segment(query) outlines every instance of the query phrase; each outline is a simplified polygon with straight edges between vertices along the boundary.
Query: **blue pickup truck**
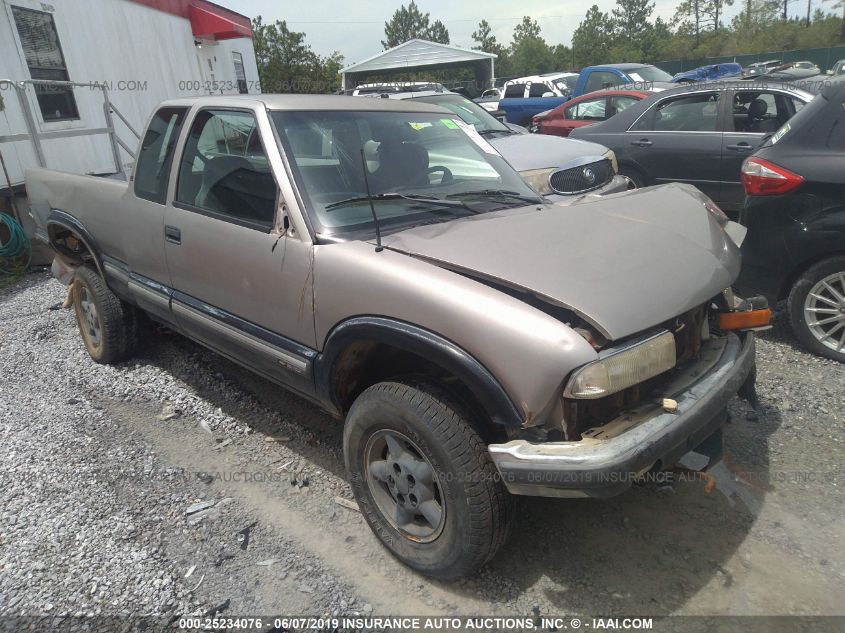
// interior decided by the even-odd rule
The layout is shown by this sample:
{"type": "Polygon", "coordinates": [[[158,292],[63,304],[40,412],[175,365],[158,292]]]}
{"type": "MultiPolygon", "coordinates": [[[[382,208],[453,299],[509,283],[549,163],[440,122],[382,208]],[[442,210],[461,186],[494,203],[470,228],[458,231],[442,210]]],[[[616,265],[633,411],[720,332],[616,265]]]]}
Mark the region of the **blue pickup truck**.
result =
{"type": "Polygon", "coordinates": [[[571,86],[566,90],[554,90],[545,82],[537,82],[538,78],[543,76],[518,78],[508,81],[505,85],[503,96],[498,106],[505,114],[508,122],[526,126],[530,124],[532,117],[541,112],[552,109],[572,98],[598,90],[629,84],[647,87],[656,82],[671,82],[672,76],[655,66],[638,63],[622,63],[585,67],[577,76],[573,75],[567,83],[571,86]],[[543,84],[538,88],[537,83],[543,84]]]}

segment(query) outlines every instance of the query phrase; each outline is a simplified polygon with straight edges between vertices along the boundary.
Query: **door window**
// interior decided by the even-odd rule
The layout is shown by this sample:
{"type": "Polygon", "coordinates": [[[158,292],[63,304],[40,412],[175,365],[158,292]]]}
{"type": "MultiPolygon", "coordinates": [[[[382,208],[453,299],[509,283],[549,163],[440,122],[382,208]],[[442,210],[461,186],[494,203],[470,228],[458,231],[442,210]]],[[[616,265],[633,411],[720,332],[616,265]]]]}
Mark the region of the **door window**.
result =
{"type": "Polygon", "coordinates": [[[718,127],[719,103],[719,93],[702,93],[666,99],[651,108],[645,116],[641,118],[633,128],[639,131],[671,131],[675,132],[698,131],[716,131],[718,127]]]}
{"type": "Polygon", "coordinates": [[[615,96],[610,98],[610,111],[608,112],[608,116],[612,116],[621,112],[638,101],[636,98],[628,96],[615,96]]]}
{"type": "Polygon", "coordinates": [[[250,111],[202,110],[195,117],[188,136],[180,165],[176,201],[194,210],[201,211],[211,216],[246,226],[267,230],[271,228],[275,213],[277,190],[254,116],[250,111]]]}
{"type": "Polygon", "coordinates": [[[511,84],[505,87],[504,98],[524,98],[525,84],[511,84]]]}
{"type": "Polygon", "coordinates": [[[733,110],[733,125],[736,132],[767,134],[777,131],[794,113],[796,109],[792,98],[779,93],[756,91],[746,91],[734,93],[733,110]]]}
{"type": "Polygon", "coordinates": [[[605,97],[583,101],[566,108],[566,118],[572,120],[585,120],[600,121],[605,119],[606,101],[605,97]]]}
{"type": "Polygon", "coordinates": [[[614,73],[603,71],[597,71],[591,73],[588,78],[585,88],[585,93],[587,93],[602,89],[611,87],[623,83],[621,78],[614,73]]]}
{"type": "Polygon", "coordinates": [[[138,156],[135,175],[134,192],[137,197],[161,204],[165,203],[170,170],[176,141],[184,121],[187,108],[169,108],[161,108],[154,116],[145,133],[138,156]]]}

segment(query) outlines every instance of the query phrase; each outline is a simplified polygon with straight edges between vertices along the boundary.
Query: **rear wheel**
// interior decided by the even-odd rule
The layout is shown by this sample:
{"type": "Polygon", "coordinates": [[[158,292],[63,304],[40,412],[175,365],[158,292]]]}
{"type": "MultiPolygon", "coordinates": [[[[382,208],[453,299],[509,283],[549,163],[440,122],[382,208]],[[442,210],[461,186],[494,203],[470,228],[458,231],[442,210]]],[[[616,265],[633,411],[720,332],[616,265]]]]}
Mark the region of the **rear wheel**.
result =
{"type": "Polygon", "coordinates": [[[437,385],[425,380],[403,380],[376,384],[364,391],[353,404],[344,427],[344,452],[347,469],[357,502],[371,529],[392,554],[409,566],[425,574],[443,579],[466,575],[492,558],[507,537],[513,513],[513,501],[501,482],[484,443],[473,428],[459,403],[437,385]]]}
{"type": "Polygon", "coordinates": [[[138,331],[137,314],[133,307],[121,301],[109,288],[97,272],[88,266],[82,266],[75,272],[73,290],[73,304],[81,336],[84,344],[92,359],[99,363],[114,363],[123,360],[133,352],[137,344],[138,331]]]}
{"type": "Polygon", "coordinates": [[[788,298],[788,307],[791,325],[795,334],[804,346],[816,354],[845,363],[845,257],[836,257],[821,262],[808,269],[794,284],[788,298]]]}

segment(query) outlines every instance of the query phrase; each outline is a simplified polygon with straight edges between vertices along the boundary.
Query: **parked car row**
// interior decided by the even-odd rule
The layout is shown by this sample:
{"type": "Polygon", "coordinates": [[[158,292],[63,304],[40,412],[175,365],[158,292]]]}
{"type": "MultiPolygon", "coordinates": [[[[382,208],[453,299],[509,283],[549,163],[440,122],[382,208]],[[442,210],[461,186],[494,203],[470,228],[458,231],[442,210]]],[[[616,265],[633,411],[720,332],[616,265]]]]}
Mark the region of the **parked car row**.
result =
{"type": "MultiPolygon", "coordinates": [[[[686,84],[734,78],[748,80],[783,81],[809,80],[823,76],[818,65],[808,61],[798,61],[783,63],[779,59],[752,64],[745,68],[734,62],[707,65],[671,76],[655,66],[644,64],[612,64],[583,68],[580,73],[564,72],[522,77],[507,81],[501,89],[487,89],[476,101],[489,111],[502,112],[508,121],[529,127],[533,117],[550,112],[566,102],[592,92],[626,87],[635,90],[658,90],[672,88],[671,84],[686,84]]],[[[836,76],[845,74],[845,60],[840,60],[825,74],[836,76]]]]}
{"type": "Polygon", "coordinates": [[[655,66],[645,64],[623,63],[586,67],[578,73],[567,73],[559,75],[545,75],[515,79],[506,83],[496,108],[504,112],[509,122],[527,126],[536,114],[552,109],[571,99],[598,90],[632,84],[640,88],[671,81],[671,76],[655,66]],[[549,86],[545,78],[557,76],[555,90],[547,90],[549,86]],[[561,90],[562,83],[567,86],[567,90],[561,90]]]}

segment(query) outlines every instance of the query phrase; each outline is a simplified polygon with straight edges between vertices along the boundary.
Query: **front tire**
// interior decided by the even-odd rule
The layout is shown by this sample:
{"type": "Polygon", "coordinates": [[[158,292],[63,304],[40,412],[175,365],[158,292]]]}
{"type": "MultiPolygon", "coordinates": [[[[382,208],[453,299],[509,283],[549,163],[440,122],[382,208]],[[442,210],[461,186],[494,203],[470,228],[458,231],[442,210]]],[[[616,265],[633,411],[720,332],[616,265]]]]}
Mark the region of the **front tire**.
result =
{"type": "Polygon", "coordinates": [[[796,336],[803,345],[813,353],[841,362],[845,362],[845,257],[836,257],[823,261],[809,268],[794,284],[788,298],[788,309],[791,326],[796,336]]]}
{"type": "Polygon", "coordinates": [[[115,363],[125,359],[133,353],[137,343],[138,332],[137,313],[133,307],[123,302],[109,289],[104,280],[95,270],[88,266],[81,266],[76,271],[73,284],[73,304],[80,333],[87,351],[94,361],[104,364],[115,363]]]}
{"type": "Polygon", "coordinates": [[[500,480],[483,441],[471,426],[460,404],[442,388],[424,379],[379,383],[365,390],[355,401],[347,417],[344,429],[344,456],[349,479],[362,514],[380,541],[402,562],[421,573],[440,579],[453,579],[468,574],[492,558],[507,538],[513,514],[513,501],[500,480]]]}

